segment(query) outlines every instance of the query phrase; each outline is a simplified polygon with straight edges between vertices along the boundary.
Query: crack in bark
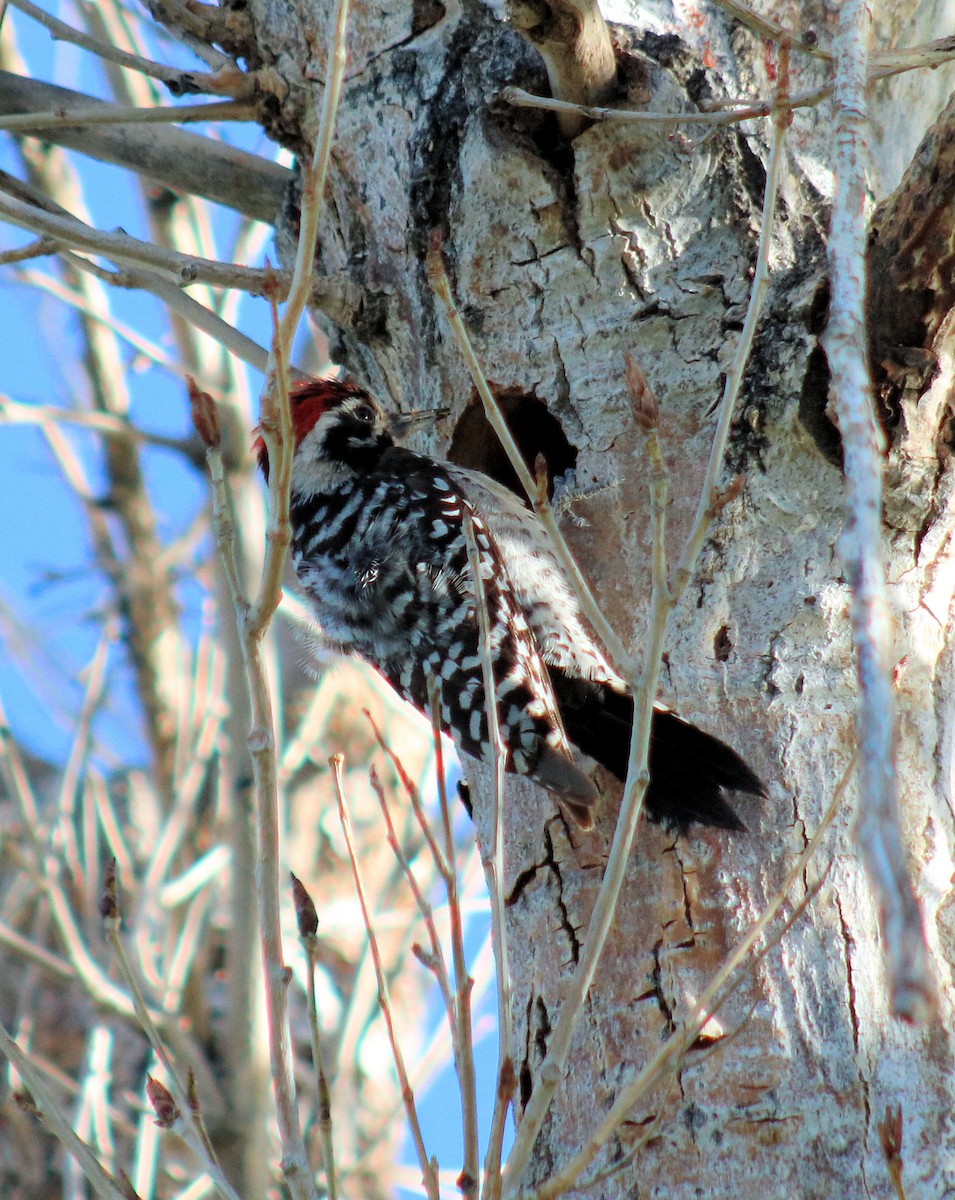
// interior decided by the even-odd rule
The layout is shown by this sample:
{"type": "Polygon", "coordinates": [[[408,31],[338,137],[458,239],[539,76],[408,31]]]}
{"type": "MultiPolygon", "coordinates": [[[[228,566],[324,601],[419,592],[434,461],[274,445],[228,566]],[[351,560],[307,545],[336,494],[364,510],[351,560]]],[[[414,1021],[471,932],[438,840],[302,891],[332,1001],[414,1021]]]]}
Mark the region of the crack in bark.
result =
{"type": "Polygon", "coordinates": [[[836,896],[836,905],[839,916],[846,967],[846,978],[849,1006],[849,1012],[852,1034],[854,1052],[857,1060],[859,1055],[860,1047],[860,1024],[857,1009],[857,996],[851,958],[851,952],[853,940],[842,906],[841,900],[836,896]]]}
{"type": "Polygon", "coordinates": [[[676,1023],[664,992],[662,974],[661,951],[663,947],[663,938],[659,938],[653,946],[653,967],[651,975],[652,987],[652,993],[656,999],[658,1007],[665,1021],[665,1029],[668,1036],[676,1033],[676,1023]]]}
{"type": "Polygon", "coordinates": [[[525,1017],[524,1051],[518,1073],[520,1102],[522,1109],[526,1107],[533,1090],[533,1077],[530,1065],[531,1057],[531,1034],[533,1003],[532,996],[527,1003],[525,1017]]]}
{"type": "Polygon", "coordinates": [[[547,861],[556,879],[557,885],[556,898],[556,906],[560,917],[561,927],[565,934],[570,945],[571,956],[568,965],[576,966],[580,957],[580,941],[577,935],[577,930],[570,920],[568,909],[563,897],[563,878],[561,874],[559,864],[555,856],[553,842],[549,828],[545,826],[544,835],[548,857],[547,861]]]}
{"type": "Polygon", "coordinates": [[[687,885],[687,878],[688,874],[684,860],[681,856],[679,843],[675,841],[671,849],[680,869],[680,879],[683,897],[683,904],[684,918],[691,933],[690,940],[678,943],[679,948],[688,948],[695,944],[695,925],[692,910],[692,902],[689,889],[687,885]]]}
{"type": "Polygon", "coordinates": [[[535,863],[521,871],[517,876],[510,892],[505,899],[505,907],[511,907],[517,903],[526,888],[533,880],[539,871],[545,868],[549,865],[546,860],[539,863],[535,863]]]}

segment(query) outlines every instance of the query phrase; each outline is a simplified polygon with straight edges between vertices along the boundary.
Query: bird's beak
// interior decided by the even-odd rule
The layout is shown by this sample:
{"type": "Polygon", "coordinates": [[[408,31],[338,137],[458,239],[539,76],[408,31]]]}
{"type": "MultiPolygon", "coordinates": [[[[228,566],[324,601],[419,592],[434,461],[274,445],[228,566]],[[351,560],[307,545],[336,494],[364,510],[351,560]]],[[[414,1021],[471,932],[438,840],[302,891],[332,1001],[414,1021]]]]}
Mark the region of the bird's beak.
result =
{"type": "Polygon", "coordinates": [[[450,409],[446,407],[432,409],[418,410],[407,413],[400,413],[391,418],[390,424],[392,432],[398,439],[420,426],[432,423],[448,415],[450,409]]]}

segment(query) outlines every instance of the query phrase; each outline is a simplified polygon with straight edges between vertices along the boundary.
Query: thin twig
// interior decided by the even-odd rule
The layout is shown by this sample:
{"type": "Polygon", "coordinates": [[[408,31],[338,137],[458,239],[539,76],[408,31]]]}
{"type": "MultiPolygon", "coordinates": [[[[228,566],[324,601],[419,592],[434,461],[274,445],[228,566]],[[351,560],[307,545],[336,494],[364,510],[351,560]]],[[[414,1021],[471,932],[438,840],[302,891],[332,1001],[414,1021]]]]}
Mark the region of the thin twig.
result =
{"type": "Polygon", "coordinates": [[[261,428],[269,456],[270,521],[266,557],[258,596],[246,617],[248,637],[261,637],[277,606],[290,536],[289,499],[292,457],[292,429],[288,403],[289,383],[287,365],[291,360],[292,344],[303,312],[313,292],[314,257],[337,114],[347,59],[345,46],[349,0],[337,0],[329,40],[329,64],[312,164],[303,184],[299,235],[288,298],[273,340],[262,397],[261,428]]]}
{"type": "Polygon", "coordinates": [[[134,886],[135,874],[132,855],[126,842],[122,826],[114,808],[105,779],[99,770],[90,764],[86,774],[86,786],[96,810],[98,824],[106,841],[106,845],[117,864],[117,875],[121,886],[129,890],[134,886]]]}
{"type": "Polygon", "coordinates": [[[380,1011],[387,1031],[407,1117],[422,1174],[422,1180],[429,1200],[439,1200],[438,1168],[436,1159],[429,1159],[423,1137],[414,1097],[394,1023],[389,990],[374,929],[373,916],[369,908],[345,799],[342,770],[343,756],[335,755],[329,761],[332,772],[341,823],[364,922],[377,981],[380,1011]]]}
{"type": "Polygon", "coordinates": [[[96,254],[100,254],[118,263],[129,262],[168,271],[179,286],[200,283],[222,288],[236,288],[257,296],[276,294],[281,299],[288,276],[281,273],[210,260],[197,256],[183,254],[124,234],[99,231],[74,218],[47,212],[6,194],[0,193],[0,216],[14,224],[41,234],[68,246],[77,246],[96,254]]]}
{"type": "MultiPolygon", "coordinates": [[[[615,121],[663,127],[676,124],[727,126],[772,115],[779,101],[741,100],[728,101],[734,107],[717,111],[663,113],[579,104],[533,94],[513,85],[501,89],[500,98],[512,106],[538,109],[563,114],[576,113],[594,122],[615,121]]],[[[945,38],[918,47],[874,56],[875,65],[868,75],[869,85],[912,70],[937,67],[955,59],[955,39],[945,38]]],[[[786,105],[791,110],[817,106],[833,95],[835,84],[827,83],[811,90],[790,96],[786,105]]],[[[805,46],[797,39],[788,48],[804,50],[805,46]]],[[[781,45],[788,44],[781,38],[781,45]]]]}
{"type": "MultiPolygon", "coordinates": [[[[159,344],[143,336],[131,326],[127,324],[111,313],[104,313],[94,306],[87,296],[66,284],[60,278],[29,266],[16,272],[17,277],[30,286],[46,292],[70,306],[85,317],[106,324],[116,336],[124,340],[142,357],[174,374],[182,374],[179,362],[160,348],[159,344]]],[[[53,251],[73,265],[83,269],[89,269],[91,260],[64,250],[58,244],[53,251]]],[[[74,410],[57,410],[63,414],[70,412],[77,419],[102,415],[74,410]]],[[[170,439],[168,444],[175,442],[181,445],[181,439],[170,439]]],[[[104,276],[109,277],[111,273],[101,268],[104,276]]],[[[64,415],[59,419],[68,420],[73,419],[64,415]]]]}
{"type": "Polygon", "coordinates": [[[760,38],[780,44],[788,44],[792,49],[828,62],[832,60],[832,53],[818,45],[814,39],[802,36],[769,17],[757,13],[749,5],[737,0],[716,0],[717,4],[739,22],[753,31],[760,38]]]}
{"type": "Polygon", "coordinates": [[[9,793],[16,801],[26,829],[30,831],[35,839],[34,845],[39,847],[40,825],[39,807],[29,779],[18,744],[9,725],[5,709],[0,698],[0,770],[9,793]]]}
{"type": "MultiPolygon", "coordinates": [[[[453,990],[430,904],[425,898],[397,838],[387,801],[376,774],[372,770],[371,781],[386,821],[389,842],[401,866],[428,931],[431,944],[431,955],[415,954],[435,975],[445,1004],[456,1075],[460,1093],[465,1152],[463,1169],[458,1178],[458,1186],[464,1195],[477,1195],[479,1153],[477,1092],[472,1025],[472,1003],[473,981],[467,968],[452,826],[446,787],[440,727],[439,699],[433,681],[429,680],[436,777],[445,836],[444,854],[433,854],[432,859],[441,878],[447,895],[455,986],[453,990]]],[[[416,806],[417,792],[399,763],[402,781],[410,796],[414,796],[413,807],[420,825],[427,826],[426,843],[431,849],[436,845],[420,803],[416,806]]],[[[372,721],[378,741],[383,745],[383,739],[372,721]]],[[[398,763],[397,756],[391,755],[392,761],[398,763]]]]}
{"type": "Polygon", "coordinates": [[[386,742],[369,710],[363,709],[363,713],[371,725],[379,745],[393,765],[412,806],[413,811],[427,843],[434,862],[442,878],[447,878],[453,870],[453,863],[446,860],[444,852],[436,840],[431,825],[423,808],[418,789],[408,775],[400,759],[386,742]]]}
{"type": "Polygon", "coordinates": [[[79,1164],[90,1185],[102,1200],[129,1200],[129,1193],[102,1165],[97,1154],[75,1132],[71,1122],[63,1112],[52,1089],[43,1075],[2,1025],[0,1025],[0,1053],[4,1054],[26,1083],[33,1100],[51,1129],[65,1148],[79,1164]]]}
{"type": "Polygon", "coordinates": [[[871,58],[875,68],[870,71],[868,77],[869,83],[915,69],[934,69],[952,60],[955,56],[955,36],[949,35],[913,47],[886,50],[874,53],[871,58]]]}
{"type": "Polygon", "coordinates": [[[769,275],[769,257],[784,150],[785,135],[791,123],[788,99],[789,67],[788,53],[784,45],[780,51],[778,70],[779,91],[775,108],[764,192],[757,256],[745,320],[726,376],[706,472],[693,522],[672,581],[673,601],[678,604],[686,589],[716,513],[717,491],[732,422],[755,335],[761,316],[769,275]]]}
{"type": "Polygon", "coordinates": [[[572,580],[585,614],[605,645],[622,676],[629,682],[633,674],[631,658],[619,637],[604,616],[586,580],[578,567],[558,525],[545,491],[539,487],[523,458],[489,385],[475,353],[466,328],[455,305],[450,283],[443,261],[439,236],[433,235],[427,262],[427,275],[430,286],[444,306],[447,319],[483,404],[486,417],[497,435],[520,482],[549,536],[556,556],[572,580]]]}
{"type": "Polygon", "coordinates": [[[729,111],[709,112],[692,111],[664,112],[622,109],[590,105],[582,105],[549,97],[539,96],[513,85],[508,85],[500,91],[501,99],[512,107],[537,109],[562,114],[576,113],[594,122],[612,121],[664,127],[680,124],[688,125],[723,126],[768,116],[772,110],[771,103],[758,101],[729,111]]]}
{"type": "Polygon", "coordinates": [[[0,922],[0,943],[60,979],[66,981],[77,979],[77,972],[68,962],[19,932],[4,922],[0,922]]]}
{"type": "Polygon", "coordinates": [[[215,898],[210,889],[199,893],[193,898],[182,921],[178,939],[172,953],[165,956],[162,997],[163,1007],[172,1012],[181,1012],[187,986],[197,959],[197,953],[207,926],[212,904],[215,898]]]}
{"type": "MultiPolygon", "coordinates": [[[[445,1007],[452,1043],[457,1044],[457,1019],[449,972],[435,922],[433,909],[422,891],[395,830],[394,823],[384,789],[373,765],[369,771],[370,785],[378,800],[386,825],[386,838],[401,868],[425,925],[431,947],[426,964],[436,980],[445,1007]]],[[[424,951],[415,956],[424,962],[424,951]]],[[[442,869],[436,864],[439,874],[442,869]]]]}
{"type": "Polygon", "coordinates": [[[331,1090],[319,1025],[315,981],[319,960],[318,940],[316,936],[318,917],[313,901],[301,881],[293,874],[291,878],[300,942],[306,957],[307,967],[307,1007],[313,1063],[315,1069],[318,1097],[318,1123],[322,1146],[323,1163],[329,1200],[337,1200],[337,1178],[331,1105],[331,1090]]]}
{"type": "Polygon", "coordinates": [[[650,467],[649,479],[652,547],[652,591],[641,676],[634,693],[634,714],[626,782],[605,872],[588,927],[580,961],[564,995],[556,1026],[548,1041],[547,1054],[538,1071],[532,1095],[523,1113],[504,1173],[505,1196],[516,1195],[536,1141],[566,1067],[574,1033],[615,915],[649,781],[648,761],[653,710],[662,662],[665,635],[673,600],[666,581],[665,521],[668,478],[657,431],[656,413],[645,403],[643,424],[650,467]]]}
{"type": "Polygon", "coordinates": [[[0,131],[13,132],[28,132],[66,127],[87,127],[97,125],[107,125],[156,123],[179,124],[206,121],[247,121],[256,117],[256,108],[252,103],[237,101],[221,101],[203,104],[177,106],[144,107],[109,105],[0,116],[0,131]]]}
{"type": "MultiPolygon", "coordinates": [[[[38,139],[120,167],[147,189],[142,177],[166,186],[178,194],[211,200],[270,225],[274,223],[294,182],[293,172],[274,161],[167,121],[136,121],[119,125],[105,119],[123,108],[81,92],[0,70],[0,110],[16,122],[37,113],[89,112],[97,114],[96,121],[84,125],[58,124],[39,130],[15,134],[22,156],[35,164],[38,160],[36,149],[23,139],[38,139]]],[[[173,111],[162,107],[149,84],[132,78],[120,68],[105,65],[104,70],[126,96],[134,94],[148,111],[173,111]]],[[[161,227],[188,221],[191,199],[168,214],[153,210],[148,217],[158,239],[168,241],[161,227]]],[[[111,5],[105,0],[98,7],[79,10],[92,21],[111,5]]],[[[58,186],[39,157],[40,170],[55,190],[58,186]]],[[[22,199],[29,198],[8,188],[22,199]]]]}
{"type": "MultiPolygon", "coordinates": [[[[268,352],[250,337],[226,321],[218,314],[183,291],[180,285],[159,272],[133,267],[111,272],[78,255],[64,252],[62,257],[80,269],[91,273],[114,287],[145,291],[158,297],[169,310],[216,341],[228,351],[260,372],[265,372],[268,360],[268,352]]],[[[307,378],[305,371],[293,370],[292,374],[297,378],[307,378]]],[[[186,369],[180,365],[176,370],[179,375],[186,375],[186,369]]]]}
{"type": "MultiPolygon", "coordinates": [[[[667,1073],[677,1070],[684,1056],[707,1023],[748,974],[741,971],[756,943],[776,916],[797,881],[803,880],[809,863],[816,853],[825,834],[839,810],[856,764],[853,757],[836,788],[831,802],[816,831],[788,873],[784,883],[713,978],[698,1000],[693,1015],[681,1032],[671,1037],[643,1069],[619,1091],[611,1109],[588,1139],[586,1145],[556,1173],[532,1190],[522,1193],[522,1200],[554,1200],[572,1188],[581,1174],[656,1083],[667,1073]]],[[[807,887],[805,899],[811,899],[818,889],[807,887]]],[[[800,901],[796,916],[804,910],[804,903],[800,901]]]]}
{"type": "MultiPolygon", "coordinates": [[[[129,1018],[135,1018],[135,1007],[129,995],[116,985],[90,953],[76,920],[61,880],[61,868],[57,855],[45,854],[41,842],[42,830],[33,796],[26,779],[15,743],[10,736],[3,710],[0,706],[0,762],[5,768],[6,779],[14,784],[13,793],[18,802],[22,821],[37,858],[36,881],[45,894],[55,924],[72,968],[92,1001],[129,1018]]],[[[162,1015],[154,1015],[161,1022],[162,1015]]]]}
{"type": "MultiPolygon", "coordinates": [[[[151,61],[127,52],[78,30],[48,13],[28,0],[9,0],[10,4],[46,27],[55,39],[70,42],[93,53],[103,60],[113,62],[161,81],[179,91],[209,92],[219,95],[227,90],[227,74],[221,71],[211,74],[184,71],[151,61]]],[[[236,78],[229,90],[236,96],[252,93],[254,85],[251,77],[235,69],[232,73],[236,78]]]]}
{"type": "Polygon", "coordinates": [[[103,702],[106,671],[110,647],[117,641],[118,631],[114,620],[106,620],[94,655],[87,669],[86,687],[68,758],[61,777],[58,802],[59,816],[57,837],[62,857],[70,873],[73,887],[88,904],[90,898],[87,877],[79,856],[75,819],[76,801],[90,752],[93,734],[93,724],[103,702]]]}
{"type": "Polygon", "coordinates": [[[856,833],[875,900],[883,942],[892,1013],[909,1022],[926,1022],[938,1005],[921,913],[908,872],[899,819],[895,759],[896,719],[893,685],[892,626],[882,553],[882,507],[883,437],[877,423],[869,367],[869,348],[865,325],[867,230],[862,216],[866,201],[866,58],[871,19],[865,0],[844,0],[835,42],[834,163],[836,184],[828,249],[832,289],[824,345],[829,363],[832,395],[841,436],[847,492],[847,516],[843,544],[852,593],[852,625],[860,692],[857,721],[860,750],[860,801],[856,833]]]}
{"type": "Polygon", "coordinates": [[[159,894],[160,905],[167,910],[174,909],[186,903],[224,871],[230,865],[231,855],[229,847],[220,843],[194,862],[179,876],[162,885],[159,894]]]}
{"type": "MultiPolygon", "coordinates": [[[[479,631],[478,646],[483,678],[488,741],[491,751],[489,764],[492,774],[491,815],[492,843],[483,865],[488,878],[491,907],[492,935],[495,940],[495,965],[497,977],[499,1038],[498,1077],[491,1131],[485,1157],[482,1196],[494,1200],[501,1195],[501,1163],[504,1124],[510,1098],[506,1084],[513,1077],[512,1052],[511,979],[507,937],[504,886],[504,827],[502,807],[504,783],[505,758],[499,725],[496,682],[491,651],[492,631],[474,518],[464,509],[463,526],[471,575],[474,582],[474,602],[479,631]]],[[[431,719],[437,719],[434,707],[431,719]]]]}
{"type": "Polygon", "coordinates": [[[447,792],[441,740],[440,693],[435,678],[428,678],[428,687],[432,730],[435,746],[437,785],[444,832],[446,861],[449,869],[443,878],[448,904],[455,989],[454,998],[455,1021],[452,1047],[461,1098],[464,1151],[464,1164],[457,1183],[464,1197],[476,1197],[479,1185],[480,1154],[478,1124],[477,1084],[475,1070],[471,1000],[473,982],[467,967],[451,814],[447,792]]]}
{"type": "Polygon", "coordinates": [[[204,426],[199,418],[194,423],[206,442],[213,500],[214,527],[220,559],[236,613],[252,717],[248,743],[255,778],[258,857],[256,876],[261,948],[265,983],[268,1037],[273,1086],[282,1150],[283,1176],[295,1200],[315,1200],[316,1193],[299,1120],[292,1054],[288,1029],[288,969],[284,963],[279,895],[278,788],[275,744],[268,681],[261,655],[262,625],[254,638],[249,632],[250,607],[244,595],[238,567],[231,500],[215,423],[215,406],[209,396],[190,385],[194,413],[201,411],[209,423],[204,426]]]}
{"type": "MultiPolygon", "coordinates": [[[[217,1190],[225,1200],[240,1200],[238,1195],[226,1179],[219,1164],[213,1147],[189,1088],[180,1079],[174,1061],[168,1052],[144,998],[137,974],[128,958],[120,934],[120,917],[117,909],[109,911],[103,922],[107,938],[113,948],[120,971],[130,991],[138,1020],[157,1058],[166,1072],[172,1092],[183,1119],[182,1133],[214,1183],[217,1190]]],[[[116,894],[114,889],[108,903],[115,903],[116,894]]],[[[115,875],[112,883],[115,890],[115,875]]]]}
{"type": "MultiPolygon", "coordinates": [[[[596,0],[515,0],[507,6],[509,21],[544,59],[552,96],[582,103],[596,103],[606,99],[613,90],[617,77],[617,63],[609,28],[596,0]]],[[[564,137],[569,140],[581,133],[586,121],[578,115],[565,113],[558,116],[558,123],[564,137]]]]}
{"type": "Polygon", "coordinates": [[[21,247],[0,252],[0,266],[12,265],[40,257],[46,257],[57,252],[59,244],[50,238],[43,237],[21,247]]]}
{"type": "MultiPolygon", "coordinates": [[[[649,404],[642,418],[650,464],[651,515],[653,523],[652,579],[653,587],[642,671],[634,693],[634,718],[626,784],[608,863],[588,929],[583,954],[560,1013],[529,1102],[523,1114],[505,1172],[507,1195],[514,1196],[566,1065],[575,1025],[594,975],[614,915],[649,778],[647,766],[651,725],[668,617],[684,592],[715,511],[716,489],[732,417],[759,316],[766,276],[784,134],[789,122],[784,91],[778,109],[767,179],[756,271],[743,331],[727,378],[705,480],[694,524],[689,533],[672,587],[667,584],[664,526],[667,480],[656,428],[656,408],[643,375],[634,373],[635,362],[628,362],[628,373],[634,394],[635,416],[640,417],[638,398],[649,404]]],[[[788,59],[782,54],[779,75],[782,88],[788,84],[788,59]]]]}
{"type": "Polygon", "coordinates": [[[56,408],[51,404],[25,404],[0,395],[0,420],[9,425],[48,425],[52,420],[62,425],[75,425],[92,433],[102,433],[104,437],[118,437],[131,438],[146,445],[160,446],[164,449],[186,451],[189,446],[180,438],[167,438],[141,430],[123,418],[107,413],[85,413],[73,408],[56,408]]]}

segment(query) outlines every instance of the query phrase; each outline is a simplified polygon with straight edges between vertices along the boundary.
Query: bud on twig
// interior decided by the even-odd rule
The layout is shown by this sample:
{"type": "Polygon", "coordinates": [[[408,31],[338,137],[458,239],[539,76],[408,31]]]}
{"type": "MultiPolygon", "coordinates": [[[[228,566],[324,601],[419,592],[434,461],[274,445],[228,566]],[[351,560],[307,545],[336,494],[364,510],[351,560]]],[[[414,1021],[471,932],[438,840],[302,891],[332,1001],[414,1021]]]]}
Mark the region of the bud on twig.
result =
{"type": "Polygon", "coordinates": [[[899,1197],[904,1200],[905,1192],[902,1180],[903,1164],[902,1152],[903,1130],[903,1120],[901,1105],[894,1107],[886,1106],[884,1120],[877,1125],[882,1150],[891,1179],[899,1197]]]}
{"type": "Polygon", "coordinates": [[[420,943],[414,942],[411,947],[411,952],[421,965],[431,972],[436,972],[438,964],[436,957],[433,953],[426,951],[420,943]]]}
{"type": "Polygon", "coordinates": [[[187,376],[187,380],[193,424],[199,437],[206,449],[215,449],[219,447],[221,439],[221,433],[216,403],[210,394],[199,389],[195,381],[191,376],[187,376]]]}
{"type": "Polygon", "coordinates": [[[538,508],[548,503],[549,479],[547,458],[539,451],[535,457],[534,468],[534,475],[536,487],[536,492],[533,500],[538,508]]]}
{"type": "Polygon", "coordinates": [[[100,915],[104,921],[112,921],[119,922],[121,916],[120,912],[118,888],[116,874],[116,860],[114,856],[107,864],[99,904],[100,915]]]}
{"type": "Polygon", "coordinates": [[[632,410],[637,423],[645,432],[657,427],[659,418],[659,402],[645,375],[633,354],[627,353],[625,357],[625,375],[631,398],[632,410]]]}
{"type": "Polygon", "coordinates": [[[300,938],[315,937],[318,926],[318,920],[316,908],[307,890],[295,874],[290,872],[293,894],[293,900],[300,938]]]}
{"type": "Polygon", "coordinates": [[[23,1112],[39,1120],[42,1120],[42,1114],[31,1096],[26,1091],[17,1091],[12,1094],[12,1098],[17,1107],[23,1112]]]}
{"type": "Polygon", "coordinates": [[[147,1097],[156,1114],[156,1124],[161,1128],[171,1129],[180,1118],[180,1112],[169,1090],[151,1075],[147,1075],[146,1086],[147,1097]]]}

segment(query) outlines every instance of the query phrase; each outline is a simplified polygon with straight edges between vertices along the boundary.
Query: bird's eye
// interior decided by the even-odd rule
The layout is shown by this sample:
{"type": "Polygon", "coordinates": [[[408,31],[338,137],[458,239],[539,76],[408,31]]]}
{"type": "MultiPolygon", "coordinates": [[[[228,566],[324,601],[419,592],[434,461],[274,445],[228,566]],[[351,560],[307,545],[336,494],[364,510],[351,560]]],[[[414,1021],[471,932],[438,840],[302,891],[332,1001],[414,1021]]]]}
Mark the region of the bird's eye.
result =
{"type": "Polygon", "coordinates": [[[370,424],[374,421],[375,415],[374,411],[369,405],[361,405],[354,410],[354,416],[361,422],[370,424]]]}

